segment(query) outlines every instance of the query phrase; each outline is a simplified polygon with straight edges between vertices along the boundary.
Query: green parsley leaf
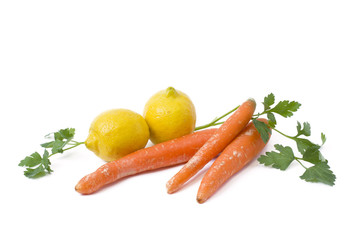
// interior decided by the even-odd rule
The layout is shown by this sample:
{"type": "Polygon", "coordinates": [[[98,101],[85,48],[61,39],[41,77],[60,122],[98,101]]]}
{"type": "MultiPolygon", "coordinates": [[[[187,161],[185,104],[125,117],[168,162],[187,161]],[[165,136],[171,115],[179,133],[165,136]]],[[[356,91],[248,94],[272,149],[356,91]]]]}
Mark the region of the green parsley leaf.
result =
{"type": "Polygon", "coordinates": [[[327,161],[321,153],[320,150],[320,146],[318,145],[315,145],[308,147],[304,153],[302,159],[306,161],[314,164],[318,164],[324,162],[326,163],[327,161]]]}
{"type": "Polygon", "coordinates": [[[324,133],[321,133],[322,146],[323,145],[324,145],[326,141],[326,137],[324,133]]]}
{"type": "Polygon", "coordinates": [[[62,129],[57,132],[61,135],[61,137],[64,139],[69,140],[73,138],[75,134],[75,129],[73,128],[65,128],[67,129],[62,129]]]}
{"type": "Polygon", "coordinates": [[[262,139],[265,143],[267,143],[270,137],[271,130],[267,125],[267,124],[263,122],[256,119],[253,119],[253,122],[255,127],[260,134],[262,139]]]}
{"type": "Polygon", "coordinates": [[[47,142],[40,145],[41,146],[45,148],[52,148],[54,145],[54,141],[50,141],[52,142],[47,142]]]}
{"type": "Polygon", "coordinates": [[[304,122],[303,124],[303,128],[300,123],[301,122],[297,122],[297,132],[298,132],[297,136],[303,135],[306,136],[310,136],[311,134],[311,127],[309,123],[308,122],[304,122]]]}
{"type": "Polygon", "coordinates": [[[46,135],[45,138],[52,138],[56,140],[61,140],[61,141],[65,139],[68,140],[73,138],[75,134],[75,129],[73,128],[68,128],[64,129],[61,129],[57,132],[53,132],[46,135]]]}
{"type": "Polygon", "coordinates": [[[276,124],[277,124],[275,116],[273,113],[269,112],[268,114],[267,112],[268,123],[270,127],[271,128],[275,128],[276,124]]]}
{"type": "Polygon", "coordinates": [[[25,157],[25,159],[21,160],[19,164],[17,165],[19,166],[23,166],[32,167],[36,166],[40,164],[42,159],[40,154],[37,152],[34,153],[29,156],[25,157]]]}
{"type": "Polygon", "coordinates": [[[318,145],[311,142],[310,140],[302,138],[294,138],[295,143],[296,142],[298,150],[301,154],[304,154],[306,150],[310,147],[319,147],[318,145]]]}
{"type": "Polygon", "coordinates": [[[63,153],[63,148],[66,144],[67,142],[62,141],[57,139],[57,141],[56,139],[53,143],[52,150],[52,154],[59,153],[63,153]]]}
{"type": "Polygon", "coordinates": [[[269,95],[264,98],[264,102],[263,103],[264,107],[264,111],[268,110],[269,109],[271,108],[269,107],[275,103],[275,97],[273,93],[270,93],[269,95]]]}
{"type": "Polygon", "coordinates": [[[281,170],[286,170],[291,163],[295,158],[294,154],[291,148],[287,146],[285,147],[279,144],[275,144],[274,146],[276,150],[280,151],[278,152],[273,151],[269,152],[266,152],[266,155],[263,155],[258,158],[258,161],[266,166],[270,166],[281,170]]]}
{"type": "Polygon", "coordinates": [[[38,152],[36,152],[27,157],[19,163],[19,166],[25,166],[27,167],[24,173],[25,176],[31,178],[37,178],[45,175],[48,173],[52,172],[51,167],[50,169],[49,153],[46,149],[42,157],[38,152]]]}
{"type": "Polygon", "coordinates": [[[330,169],[330,168],[327,163],[323,162],[321,163],[315,164],[315,165],[309,168],[307,168],[303,175],[300,176],[300,178],[308,182],[321,182],[326,184],[332,186],[335,184],[336,177],[330,169]]]}
{"type": "Polygon", "coordinates": [[[49,153],[45,148],[44,153],[42,159],[42,164],[47,172],[49,173],[53,171],[50,167],[51,163],[49,159],[49,153]]]}
{"type": "Polygon", "coordinates": [[[291,101],[285,100],[284,101],[280,101],[275,107],[270,110],[286,118],[289,117],[293,116],[293,112],[296,112],[299,108],[301,105],[301,104],[295,101],[291,101]]]}
{"type": "Polygon", "coordinates": [[[24,170],[24,175],[29,178],[38,178],[43,176],[46,175],[46,171],[45,173],[44,168],[42,165],[40,165],[36,168],[27,168],[25,172],[24,170]]]}

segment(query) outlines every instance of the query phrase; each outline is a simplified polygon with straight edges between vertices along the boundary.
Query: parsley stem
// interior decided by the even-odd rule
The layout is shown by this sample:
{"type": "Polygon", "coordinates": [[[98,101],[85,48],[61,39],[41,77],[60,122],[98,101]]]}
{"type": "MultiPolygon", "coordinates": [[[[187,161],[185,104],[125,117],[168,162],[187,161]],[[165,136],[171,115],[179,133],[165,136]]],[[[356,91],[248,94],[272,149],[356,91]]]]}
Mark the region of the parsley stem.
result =
{"type": "MultiPolygon", "coordinates": [[[[62,153],[63,152],[69,150],[78,146],[85,143],[86,142],[81,142],[73,141],[77,143],[73,144],[73,146],[63,149],[62,153]]],[[[56,154],[57,153],[59,153],[57,152],[55,153],[53,153],[48,156],[50,157],[56,154]]]]}
{"type": "Polygon", "coordinates": [[[295,159],[300,165],[306,169],[309,169],[305,166],[304,166],[300,160],[303,160],[301,158],[295,157],[295,159]]]}
{"type": "Polygon", "coordinates": [[[294,140],[295,137],[292,137],[283,133],[275,128],[272,128],[273,130],[286,137],[290,139],[294,140]]]}
{"type": "Polygon", "coordinates": [[[195,131],[203,129],[214,126],[219,125],[225,122],[217,122],[233,112],[240,107],[238,106],[221,116],[217,118],[216,118],[211,122],[207,124],[200,126],[196,127],[195,130],[195,131]]]}
{"type": "Polygon", "coordinates": [[[85,142],[77,142],[76,144],[68,148],[62,150],[64,151],[69,150],[78,146],[82,144],[85,144],[85,142]]]}
{"type": "Polygon", "coordinates": [[[73,140],[72,140],[68,143],[66,144],[71,145],[79,145],[84,143],[86,142],[80,142],[73,140]]]}
{"type": "Polygon", "coordinates": [[[260,117],[260,116],[268,113],[272,111],[269,110],[265,110],[267,111],[264,111],[260,113],[254,114],[252,118],[252,119],[260,117]]]}

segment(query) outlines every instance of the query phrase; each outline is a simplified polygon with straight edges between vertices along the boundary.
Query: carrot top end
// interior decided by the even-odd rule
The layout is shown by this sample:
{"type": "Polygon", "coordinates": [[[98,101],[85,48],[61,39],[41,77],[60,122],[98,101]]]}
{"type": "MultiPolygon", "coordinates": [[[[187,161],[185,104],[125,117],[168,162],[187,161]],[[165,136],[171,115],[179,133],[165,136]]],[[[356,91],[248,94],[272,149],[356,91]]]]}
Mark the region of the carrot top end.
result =
{"type": "Polygon", "coordinates": [[[249,97],[247,101],[252,101],[255,105],[256,107],[256,100],[255,99],[250,97],[250,99],[249,97]]]}

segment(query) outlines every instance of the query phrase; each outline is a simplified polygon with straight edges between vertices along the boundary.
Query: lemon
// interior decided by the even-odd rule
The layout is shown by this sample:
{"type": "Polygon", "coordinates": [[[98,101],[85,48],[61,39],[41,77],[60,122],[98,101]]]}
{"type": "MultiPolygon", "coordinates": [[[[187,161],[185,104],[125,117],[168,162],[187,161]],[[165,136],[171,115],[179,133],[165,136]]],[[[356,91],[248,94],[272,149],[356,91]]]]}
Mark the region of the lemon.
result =
{"type": "Polygon", "coordinates": [[[112,109],[104,112],[97,116],[92,122],[89,130],[89,134],[85,142],[86,147],[102,159],[108,162],[111,161],[116,160],[130,153],[145,147],[149,139],[149,129],[145,120],[141,115],[132,111],[125,109],[112,109]]]}
{"type": "Polygon", "coordinates": [[[144,112],[144,116],[150,130],[150,140],[155,144],[176,138],[193,132],[195,128],[196,118],[196,114],[194,105],[188,96],[183,92],[176,90],[172,87],[169,87],[165,90],[160,91],[152,96],[145,105],[144,112]]]}

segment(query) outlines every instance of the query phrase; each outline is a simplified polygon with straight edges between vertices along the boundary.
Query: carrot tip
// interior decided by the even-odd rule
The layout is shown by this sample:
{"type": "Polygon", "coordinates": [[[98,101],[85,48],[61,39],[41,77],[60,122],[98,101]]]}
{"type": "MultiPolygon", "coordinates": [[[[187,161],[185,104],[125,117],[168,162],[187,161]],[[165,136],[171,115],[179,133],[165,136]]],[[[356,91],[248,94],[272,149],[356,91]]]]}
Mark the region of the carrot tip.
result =
{"type": "Polygon", "coordinates": [[[167,193],[170,194],[175,193],[178,189],[179,188],[175,188],[172,180],[174,179],[170,179],[166,184],[167,193]]]}
{"type": "Polygon", "coordinates": [[[81,186],[82,185],[78,183],[75,187],[75,191],[81,194],[86,194],[83,190],[81,186]]]}
{"type": "Polygon", "coordinates": [[[197,197],[197,199],[196,199],[199,204],[201,204],[205,202],[207,200],[197,197]]]}
{"type": "Polygon", "coordinates": [[[176,192],[176,189],[172,188],[168,186],[167,187],[167,192],[168,194],[172,194],[172,193],[176,192]]]}

